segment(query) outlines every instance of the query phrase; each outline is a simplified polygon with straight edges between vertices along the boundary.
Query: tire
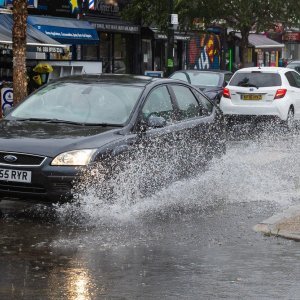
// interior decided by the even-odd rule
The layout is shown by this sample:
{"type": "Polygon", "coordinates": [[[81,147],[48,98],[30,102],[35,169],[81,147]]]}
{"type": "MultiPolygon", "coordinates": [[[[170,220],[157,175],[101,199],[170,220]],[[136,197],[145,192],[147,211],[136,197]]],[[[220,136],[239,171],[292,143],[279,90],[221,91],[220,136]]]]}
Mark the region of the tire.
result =
{"type": "Polygon", "coordinates": [[[295,122],[294,115],[294,111],[292,107],[290,107],[288,112],[287,119],[284,121],[283,122],[284,127],[288,130],[291,131],[295,129],[295,122]]]}

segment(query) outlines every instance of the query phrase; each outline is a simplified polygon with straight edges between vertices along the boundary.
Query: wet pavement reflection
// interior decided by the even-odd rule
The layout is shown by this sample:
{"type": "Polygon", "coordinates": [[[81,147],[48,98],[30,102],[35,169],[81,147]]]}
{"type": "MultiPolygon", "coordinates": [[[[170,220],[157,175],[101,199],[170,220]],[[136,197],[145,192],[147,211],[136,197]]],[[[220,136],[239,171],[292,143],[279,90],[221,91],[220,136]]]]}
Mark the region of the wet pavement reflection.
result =
{"type": "Polygon", "coordinates": [[[112,210],[91,205],[80,218],[72,219],[68,214],[70,210],[65,207],[54,208],[17,202],[1,201],[0,237],[0,299],[184,299],[296,299],[300,297],[298,281],[300,274],[299,262],[300,252],[296,242],[260,235],[251,230],[254,225],[282,209],[299,202],[300,186],[298,161],[300,156],[300,136],[296,134],[275,135],[265,131],[255,137],[245,130],[245,134],[233,135],[228,142],[228,150],[224,157],[214,161],[208,171],[173,184],[147,199],[136,200],[129,206],[120,201],[112,210]]]}

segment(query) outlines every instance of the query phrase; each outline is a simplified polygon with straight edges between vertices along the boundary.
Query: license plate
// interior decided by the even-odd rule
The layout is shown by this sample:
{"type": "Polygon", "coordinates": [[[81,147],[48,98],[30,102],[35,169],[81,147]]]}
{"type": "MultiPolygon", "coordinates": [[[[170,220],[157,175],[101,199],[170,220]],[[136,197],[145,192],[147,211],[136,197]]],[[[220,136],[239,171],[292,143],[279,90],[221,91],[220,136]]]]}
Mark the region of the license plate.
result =
{"type": "Polygon", "coordinates": [[[256,94],[243,94],[242,96],[241,94],[241,99],[244,100],[262,100],[262,95],[256,94]]]}
{"type": "Polygon", "coordinates": [[[18,170],[6,169],[0,169],[0,181],[20,182],[27,183],[31,183],[31,171],[18,170]]]}

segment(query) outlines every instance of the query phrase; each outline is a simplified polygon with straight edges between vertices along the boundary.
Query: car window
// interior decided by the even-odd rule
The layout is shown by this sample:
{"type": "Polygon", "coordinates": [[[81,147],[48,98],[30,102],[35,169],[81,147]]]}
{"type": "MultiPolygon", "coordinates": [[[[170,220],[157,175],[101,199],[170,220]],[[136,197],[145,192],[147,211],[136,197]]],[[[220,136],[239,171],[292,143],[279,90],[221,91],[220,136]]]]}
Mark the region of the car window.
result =
{"type": "Polygon", "coordinates": [[[200,106],[202,106],[203,110],[202,109],[203,115],[210,115],[212,112],[213,108],[213,104],[204,96],[199,92],[196,92],[196,94],[200,103],[200,106]]]}
{"type": "Polygon", "coordinates": [[[220,74],[211,72],[188,72],[188,75],[190,79],[190,83],[194,85],[201,86],[219,86],[220,82],[220,74]]]}
{"type": "Polygon", "coordinates": [[[189,88],[182,86],[176,85],[172,85],[172,88],[176,98],[180,113],[181,117],[181,119],[187,119],[197,117],[201,115],[201,108],[199,104],[194,95],[189,88]]]}
{"type": "Polygon", "coordinates": [[[294,72],[286,72],[285,75],[288,81],[290,86],[295,87],[297,86],[296,83],[295,79],[292,73],[294,72]]]}
{"type": "Polygon", "coordinates": [[[236,72],[233,76],[230,82],[230,86],[254,87],[264,87],[281,86],[281,78],[279,74],[277,73],[270,73],[258,71],[253,71],[251,72],[236,72]]]}
{"type": "Polygon", "coordinates": [[[147,119],[152,115],[163,117],[170,123],[173,122],[174,114],[174,109],[172,103],[171,97],[168,90],[166,86],[162,86],[156,88],[151,91],[142,109],[143,118],[146,120],[147,119]]]}
{"type": "Polygon", "coordinates": [[[187,82],[188,82],[188,80],[186,74],[181,72],[179,72],[172,74],[170,77],[170,78],[175,79],[181,80],[187,82]]]}
{"type": "Polygon", "coordinates": [[[291,72],[295,82],[295,87],[300,88],[300,75],[299,74],[295,72],[291,72]]]}
{"type": "Polygon", "coordinates": [[[226,73],[224,76],[224,80],[227,84],[229,82],[232,76],[232,74],[226,73]]]}

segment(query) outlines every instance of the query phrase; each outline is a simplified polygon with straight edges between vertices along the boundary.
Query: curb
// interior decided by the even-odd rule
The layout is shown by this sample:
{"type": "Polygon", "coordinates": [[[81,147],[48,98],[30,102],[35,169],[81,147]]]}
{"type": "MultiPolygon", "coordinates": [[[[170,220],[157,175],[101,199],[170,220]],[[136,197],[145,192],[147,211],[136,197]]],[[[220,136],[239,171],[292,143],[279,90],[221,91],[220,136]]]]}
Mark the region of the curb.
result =
{"type": "Polygon", "coordinates": [[[280,237],[297,241],[300,241],[300,205],[295,205],[284,211],[269,218],[254,226],[253,229],[254,231],[263,233],[267,236],[273,236],[280,237]]]}

